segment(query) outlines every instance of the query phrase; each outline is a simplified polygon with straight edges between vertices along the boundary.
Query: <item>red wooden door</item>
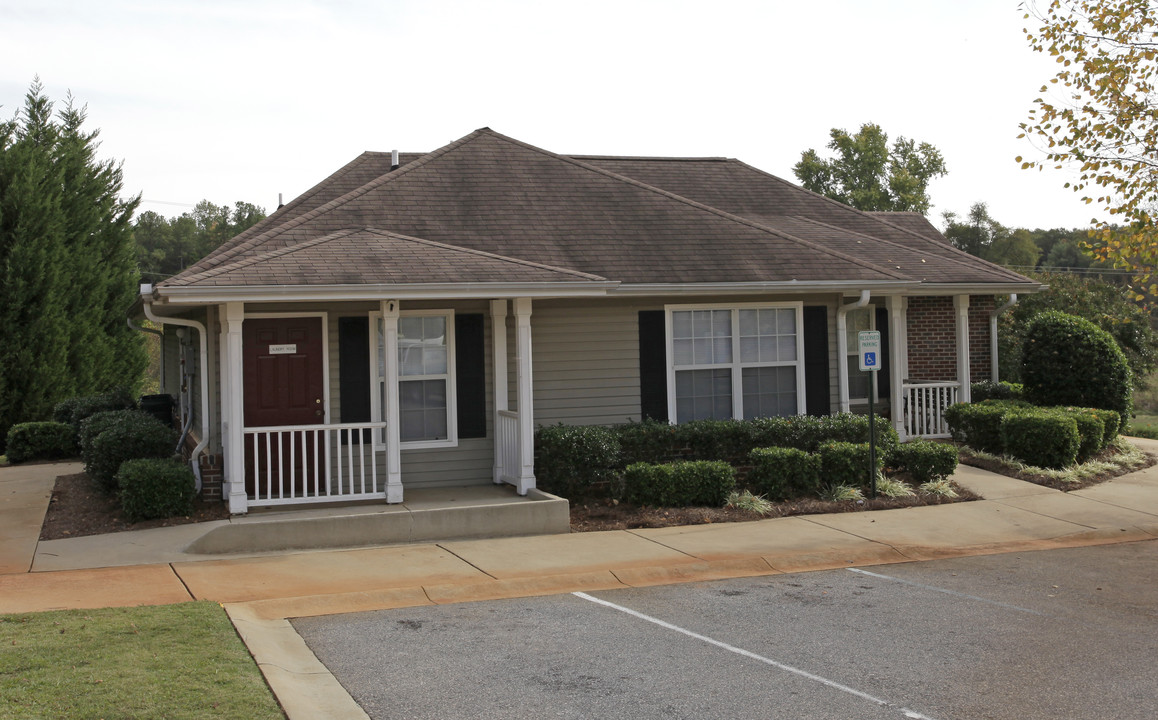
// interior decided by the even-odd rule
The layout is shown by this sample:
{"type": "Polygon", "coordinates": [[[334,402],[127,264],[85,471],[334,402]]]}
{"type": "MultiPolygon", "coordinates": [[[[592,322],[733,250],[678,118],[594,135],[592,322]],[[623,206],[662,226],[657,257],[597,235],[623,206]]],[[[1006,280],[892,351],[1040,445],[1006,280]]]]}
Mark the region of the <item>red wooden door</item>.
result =
{"type": "MultiPolygon", "coordinates": [[[[243,327],[244,424],[246,428],[313,425],[325,422],[322,319],[317,317],[295,318],[258,318],[245,320],[243,327]]],[[[315,494],[324,477],[324,438],[322,432],[295,431],[272,434],[246,435],[246,490],[251,497],[303,497],[306,493],[315,494]]]]}

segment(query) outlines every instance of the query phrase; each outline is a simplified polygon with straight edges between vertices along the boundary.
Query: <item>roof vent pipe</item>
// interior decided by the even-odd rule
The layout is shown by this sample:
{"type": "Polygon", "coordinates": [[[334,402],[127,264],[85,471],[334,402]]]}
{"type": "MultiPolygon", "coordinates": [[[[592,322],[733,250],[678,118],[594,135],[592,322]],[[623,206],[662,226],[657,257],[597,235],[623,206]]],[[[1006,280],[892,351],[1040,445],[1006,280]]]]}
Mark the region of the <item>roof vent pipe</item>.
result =
{"type": "Polygon", "coordinates": [[[391,151],[391,171],[392,171],[398,168],[400,164],[399,157],[399,151],[395,149],[391,151]]]}
{"type": "Polygon", "coordinates": [[[279,192],[278,197],[278,209],[280,209],[284,206],[283,199],[283,194],[279,192]]]}

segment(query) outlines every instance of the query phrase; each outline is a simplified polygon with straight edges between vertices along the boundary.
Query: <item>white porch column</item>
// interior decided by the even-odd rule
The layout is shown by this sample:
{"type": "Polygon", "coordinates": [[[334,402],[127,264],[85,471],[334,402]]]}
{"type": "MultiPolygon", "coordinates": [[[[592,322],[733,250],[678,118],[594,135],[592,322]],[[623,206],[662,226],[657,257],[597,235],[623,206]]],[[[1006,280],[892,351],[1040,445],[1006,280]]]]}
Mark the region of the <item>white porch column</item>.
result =
{"type": "Polygon", "coordinates": [[[838,360],[837,364],[838,374],[838,384],[840,407],[840,412],[845,413],[850,412],[848,365],[847,328],[847,313],[852,310],[865,307],[870,299],[870,290],[862,290],[859,299],[855,302],[838,305],[837,316],[837,348],[838,360]]]}
{"type": "Polygon", "coordinates": [[[234,514],[247,513],[248,501],[245,484],[244,407],[243,366],[244,362],[242,329],[244,316],[244,304],[240,302],[230,302],[222,305],[222,366],[221,371],[222,391],[222,432],[224,456],[224,479],[228,486],[228,500],[230,512],[234,514]]]}
{"type": "Polygon", "coordinates": [[[903,386],[906,375],[907,359],[907,326],[905,320],[904,298],[900,296],[889,296],[886,301],[889,315],[889,346],[888,350],[890,359],[890,405],[893,427],[898,433],[902,441],[906,439],[904,412],[904,391],[903,386]]]}
{"type": "Polygon", "coordinates": [[[519,467],[517,471],[517,490],[520,495],[526,495],[528,490],[535,487],[533,445],[534,417],[533,402],[532,363],[531,353],[532,345],[530,316],[532,311],[532,302],[530,298],[523,297],[514,299],[514,309],[516,322],[517,401],[519,436],[519,467]]]}
{"type": "Polygon", "coordinates": [[[501,422],[499,413],[508,410],[507,335],[506,331],[507,301],[503,299],[491,300],[492,336],[493,403],[494,415],[493,419],[494,451],[493,482],[501,485],[504,472],[501,434],[499,429],[501,422]]]}
{"type": "Polygon", "coordinates": [[[954,300],[954,305],[956,312],[957,377],[960,387],[958,398],[960,402],[971,402],[970,377],[969,312],[969,295],[955,295],[954,300]]]}
{"type": "Polygon", "coordinates": [[[386,481],[386,503],[401,503],[403,499],[403,488],[401,478],[400,445],[400,432],[398,346],[399,301],[395,300],[385,300],[380,302],[380,307],[383,324],[382,333],[385,365],[385,407],[383,411],[383,419],[386,423],[385,431],[387,476],[386,481]]]}

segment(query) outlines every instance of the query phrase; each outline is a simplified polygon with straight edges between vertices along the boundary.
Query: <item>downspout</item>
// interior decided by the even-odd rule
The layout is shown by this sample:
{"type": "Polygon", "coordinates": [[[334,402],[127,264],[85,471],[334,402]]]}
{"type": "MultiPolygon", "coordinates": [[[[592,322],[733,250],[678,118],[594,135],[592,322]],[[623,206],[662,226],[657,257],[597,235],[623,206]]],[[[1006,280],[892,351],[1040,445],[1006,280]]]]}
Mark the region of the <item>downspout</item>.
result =
{"type": "Polygon", "coordinates": [[[849,311],[865,307],[869,301],[871,291],[866,289],[861,291],[860,296],[857,301],[839,306],[837,316],[838,378],[841,412],[850,412],[850,407],[848,386],[847,349],[847,320],[846,316],[849,311]]]}
{"type": "Polygon", "coordinates": [[[998,332],[997,317],[1017,303],[1018,297],[1016,293],[1011,293],[1008,302],[992,311],[990,315],[990,324],[991,376],[993,383],[999,382],[998,351],[998,332]]]}
{"type": "Polygon", "coordinates": [[[178,329],[177,333],[179,341],[181,386],[179,390],[181,394],[181,407],[189,410],[185,418],[177,445],[178,452],[183,445],[191,428],[193,419],[192,404],[192,388],[191,384],[193,373],[188,370],[190,364],[187,358],[190,343],[186,342],[186,333],[184,329],[178,329]]]}
{"type": "Polygon", "coordinates": [[[165,389],[165,364],[163,348],[164,334],[162,331],[156,329],[144,327],[134,323],[132,317],[127,315],[126,320],[129,328],[141,332],[155,334],[160,338],[162,346],[159,356],[159,383],[158,388],[159,392],[164,393],[165,389]]]}
{"type": "Polygon", "coordinates": [[[202,486],[199,458],[209,442],[209,384],[204,376],[209,367],[207,334],[205,326],[197,321],[181,318],[161,316],[154,313],[152,309],[152,285],[142,284],[141,289],[142,308],[146,317],[156,323],[190,327],[198,332],[200,355],[200,368],[203,375],[201,385],[201,413],[202,429],[201,440],[191,453],[190,460],[191,466],[196,478],[196,486],[198,493],[202,486]]]}

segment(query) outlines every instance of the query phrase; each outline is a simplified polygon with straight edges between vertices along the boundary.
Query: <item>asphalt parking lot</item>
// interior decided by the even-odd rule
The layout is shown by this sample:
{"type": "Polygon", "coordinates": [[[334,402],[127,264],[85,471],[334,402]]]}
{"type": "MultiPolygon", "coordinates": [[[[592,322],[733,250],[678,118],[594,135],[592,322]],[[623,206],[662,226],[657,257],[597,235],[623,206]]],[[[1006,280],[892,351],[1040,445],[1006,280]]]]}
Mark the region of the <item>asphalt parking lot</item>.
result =
{"type": "Polygon", "coordinates": [[[294,628],[372,718],[928,718],[935,720],[991,718],[1158,718],[1158,691],[1154,666],[1158,653],[1158,541],[978,557],[713,582],[397,610],[294,620],[294,628]]]}

